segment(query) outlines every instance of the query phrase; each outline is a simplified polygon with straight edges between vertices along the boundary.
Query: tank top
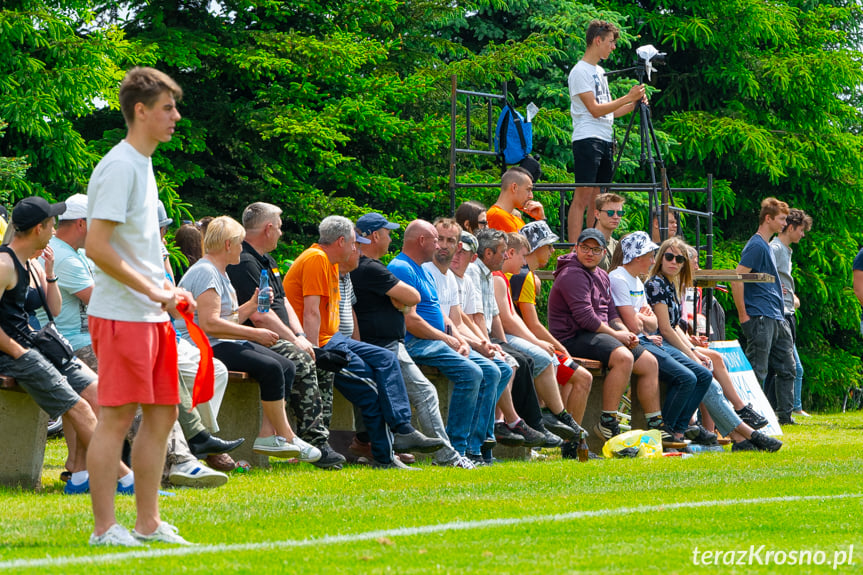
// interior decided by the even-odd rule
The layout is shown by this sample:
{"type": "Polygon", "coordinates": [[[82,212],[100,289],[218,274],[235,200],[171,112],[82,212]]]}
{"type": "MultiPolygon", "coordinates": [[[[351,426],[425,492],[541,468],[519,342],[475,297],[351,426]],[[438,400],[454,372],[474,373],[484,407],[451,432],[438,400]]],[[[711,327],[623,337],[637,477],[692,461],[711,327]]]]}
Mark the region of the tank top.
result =
{"type": "Polygon", "coordinates": [[[24,346],[29,348],[31,344],[26,335],[31,332],[28,322],[28,316],[25,307],[29,285],[29,274],[27,269],[21,264],[13,250],[7,246],[0,246],[0,252],[8,253],[13,262],[18,276],[16,285],[11,289],[6,291],[0,298],[0,327],[8,335],[24,346]]]}

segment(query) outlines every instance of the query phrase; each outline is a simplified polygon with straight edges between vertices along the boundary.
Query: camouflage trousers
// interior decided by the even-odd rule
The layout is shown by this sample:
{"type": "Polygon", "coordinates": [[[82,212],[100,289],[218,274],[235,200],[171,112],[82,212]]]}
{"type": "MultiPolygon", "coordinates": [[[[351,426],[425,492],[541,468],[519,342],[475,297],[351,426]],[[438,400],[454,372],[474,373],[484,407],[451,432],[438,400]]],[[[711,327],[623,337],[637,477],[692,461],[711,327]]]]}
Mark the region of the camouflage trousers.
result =
{"type": "Polygon", "coordinates": [[[295,364],[296,371],[287,406],[295,417],[297,426],[296,433],[304,440],[318,447],[325,445],[329,438],[329,428],[332,417],[333,391],[333,375],[316,369],[314,360],[289,341],[280,339],[270,349],[290,360],[295,364]]]}

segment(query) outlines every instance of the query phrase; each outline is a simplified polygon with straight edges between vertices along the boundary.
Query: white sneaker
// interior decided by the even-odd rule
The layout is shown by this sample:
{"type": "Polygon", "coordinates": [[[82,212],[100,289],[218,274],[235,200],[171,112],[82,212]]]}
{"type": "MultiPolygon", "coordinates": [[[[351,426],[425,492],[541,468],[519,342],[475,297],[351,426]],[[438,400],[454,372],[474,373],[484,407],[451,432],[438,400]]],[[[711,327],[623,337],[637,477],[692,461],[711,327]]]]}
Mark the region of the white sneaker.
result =
{"type": "Polygon", "coordinates": [[[97,536],[95,533],[90,535],[89,544],[92,546],[142,546],[142,544],[137,540],[122,526],[115,523],[104,534],[97,536]]]}
{"type": "Polygon", "coordinates": [[[472,460],[464,456],[459,456],[458,458],[450,462],[448,466],[456,468],[466,469],[470,470],[473,469],[477,469],[477,467],[472,460]]]}
{"type": "Polygon", "coordinates": [[[323,456],[319,449],[303,440],[299,436],[295,436],[293,440],[290,443],[300,450],[298,458],[299,461],[312,463],[317,461],[323,456]]]}
{"type": "Polygon", "coordinates": [[[195,461],[188,461],[171,466],[169,474],[169,480],[171,484],[178,486],[184,486],[198,488],[212,488],[224,485],[229,480],[227,475],[199,464],[195,461]]]}
{"type": "Polygon", "coordinates": [[[300,448],[288,441],[283,437],[276,435],[266,437],[260,437],[255,440],[253,447],[253,451],[259,454],[283,458],[298,458],[301,454],[300,448]]]}
{"type": "Polygon", "coordinates": [[[146,535],[141,534],[135,530],[132,531],[132,536],[139,541],[144,542],[158,542],[182,545],[194,545],[178,535],[178,528],[165,522],[161,522],[153,533],[146,535]]]}

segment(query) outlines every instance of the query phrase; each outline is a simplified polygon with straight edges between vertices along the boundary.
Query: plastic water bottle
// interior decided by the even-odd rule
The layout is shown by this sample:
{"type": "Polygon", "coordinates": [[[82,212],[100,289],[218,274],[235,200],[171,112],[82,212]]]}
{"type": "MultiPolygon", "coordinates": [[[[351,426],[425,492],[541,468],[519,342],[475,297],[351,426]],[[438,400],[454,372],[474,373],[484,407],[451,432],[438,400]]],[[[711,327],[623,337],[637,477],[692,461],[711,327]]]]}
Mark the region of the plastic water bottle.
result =
{"type": "Polygon", "coordinates": [[[712,446],[708,446],[696,444],[693,443],[688,446],[689,450],[692,454],[708,453],[715,452],[724,452],[723,447],[718,445],[712,446]]]}
{"type": "Polygon", "coordinates": [[[261,272],[259,287],[257,310],[262,313],[267,313],[270,309],[271,299],[269,291],[269,279],[267,270],[263,269],[261,272]]]}

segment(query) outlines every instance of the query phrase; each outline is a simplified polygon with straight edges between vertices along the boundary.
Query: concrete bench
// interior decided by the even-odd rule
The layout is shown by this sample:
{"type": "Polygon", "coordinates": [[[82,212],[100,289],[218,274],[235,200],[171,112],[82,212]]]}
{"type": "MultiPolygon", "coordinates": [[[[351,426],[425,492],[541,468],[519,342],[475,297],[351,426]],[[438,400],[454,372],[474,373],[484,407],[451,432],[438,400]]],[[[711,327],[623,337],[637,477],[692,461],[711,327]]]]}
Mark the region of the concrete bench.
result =
{"type": "MultiPolygon", "coordinates": [[[[241,372],[229,372],[229,382],[219,415],[220,435],[226,438],[245,437],[247,442],[230,454],[236,460],[244,459],[256,467],[269,467],[269,458],[256,454],[251,449],[259,431],[262,417],[258,384],[248,374],[241,372]]],[[[357,459],[348,449],[355,433],[354,409],[352,405],[338,390],[334,390],[333,412],[330,428],[330,445],[350,461],[357,459]]],[[[423,366],[422,371],[436,387],[442,418],[446,421],[453,384],[437,369],[423,366]]],[[[591,414],[590,427],[597,422],[601,408],[602,368],[599,361],[575,358],[580,364],[591,371],[594,376],[592,398],[599,403],[595,413],[589,413],[592,408],[589,398],[587,417],[591,414]]],[[[526,459],[529,455],[528,449],[499,446],[495,449],[495,457],[502,458],[526,459]]],[[[414,417],[413,426],[419,427],[414,417]]]]}
{"type": "Polygon", "coordinates": [[[0,485],[38,490],[42,487],[41,480],[47,435],[48,417],[26,392],[18,386],[13,378],[0,375],[0,453],[0,485]]]}

